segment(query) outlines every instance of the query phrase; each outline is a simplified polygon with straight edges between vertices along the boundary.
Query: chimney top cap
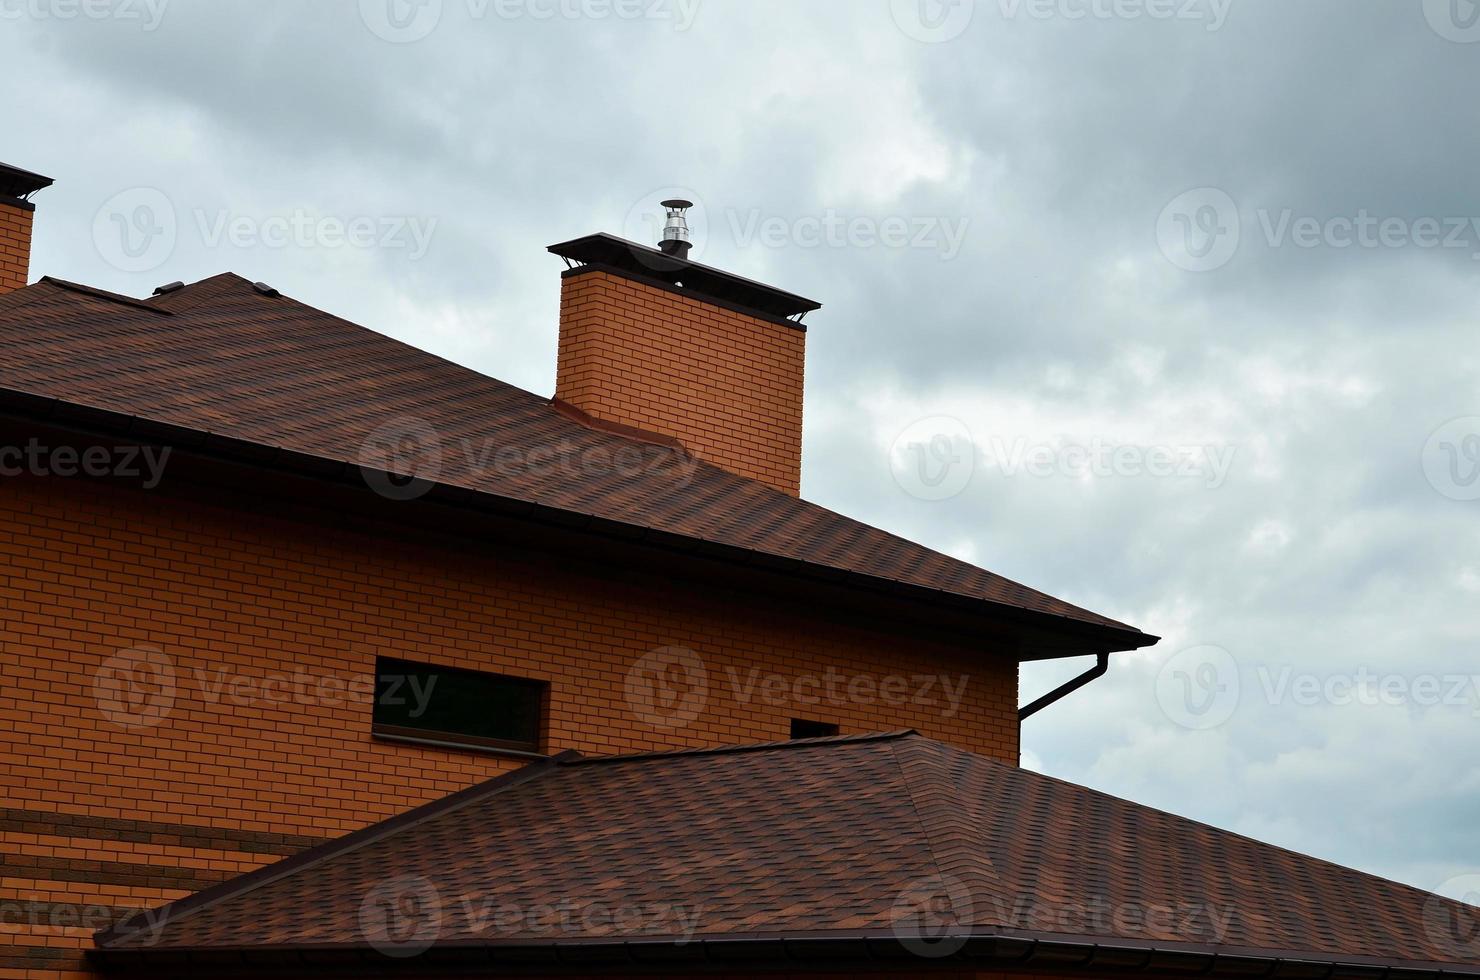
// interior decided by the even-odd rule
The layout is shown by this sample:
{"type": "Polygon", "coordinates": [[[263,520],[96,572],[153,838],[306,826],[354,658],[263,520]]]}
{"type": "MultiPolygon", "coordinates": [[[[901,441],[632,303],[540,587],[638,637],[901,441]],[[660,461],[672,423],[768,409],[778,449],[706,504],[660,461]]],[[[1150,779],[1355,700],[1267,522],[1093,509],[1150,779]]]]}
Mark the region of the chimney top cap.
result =
{"type": "Polygon", "coordinates": [[[693,202],[682,199],[670,199],[660,202],[661,206],[669,209],[684,210],[694,207],[693,202]]]}
{"type": "Polygon", "coordinates": [[[566,260],[567,265],[604,267],[640,278],[655,279],[670,283],[682,282],[684,291],[738,305],[774,318],[790,319],[821,308],[821,304],[798,295],[653,248],[603,233],[598,233],[548,247],[548,251],[566,260]]]}
{"type": "Polygon", "coordinates": [[[0,163],[0,195],[3,195],[24,200],[30,195],[53,184],[53,179],[16,167],[0,163]]]}

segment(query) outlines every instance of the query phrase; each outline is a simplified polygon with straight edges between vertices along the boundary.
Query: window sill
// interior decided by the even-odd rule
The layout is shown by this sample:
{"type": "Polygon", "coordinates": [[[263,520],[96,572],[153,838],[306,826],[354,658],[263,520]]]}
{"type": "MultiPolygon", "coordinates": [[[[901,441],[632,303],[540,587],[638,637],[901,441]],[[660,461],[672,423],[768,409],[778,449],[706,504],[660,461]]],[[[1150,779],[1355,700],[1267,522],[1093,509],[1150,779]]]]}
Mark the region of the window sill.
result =
{"type": "Polygon", "coordinates": [[[376,740],[402,744],[406,744],[468,752],[485,755],[520,759],[530,761],[546,760],[552,757],[543,753],[500,747],[426,737],[390,733],[372,730],[372,738],[376,740]]]}

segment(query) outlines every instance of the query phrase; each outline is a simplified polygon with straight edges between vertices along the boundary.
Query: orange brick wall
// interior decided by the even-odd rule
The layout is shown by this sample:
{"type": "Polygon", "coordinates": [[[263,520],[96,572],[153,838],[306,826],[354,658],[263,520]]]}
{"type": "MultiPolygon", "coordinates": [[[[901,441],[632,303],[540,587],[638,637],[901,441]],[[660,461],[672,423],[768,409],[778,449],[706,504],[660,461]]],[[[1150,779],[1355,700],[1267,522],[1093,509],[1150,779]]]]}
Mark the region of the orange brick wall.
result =
{"type": "Polygon", "coordinates": [[[33,211],[11,203],[0,195],[0,295],[24,287],[28,282],[33,220],[33,211]]]}
{"type": "Polygon", "coordinates": [[[557,397],[596,417],[677,438],[695,455],[729,470],[762,481],[794,496],[799,495],[800,479],[805,334],[801,329],[735,312],[712,303],[595,269],[563,278],[557,397]]]}
{"type": "Polygon", "coordinates": [[[369,680],[377,653],[549,680],[548,749],[610,753],[786,738],[792,717],[835,722],[847,733],[907,727],[1015,764],[1018,755],[1016,663],[922,637],[843,625],[801,611],[710,595],[679,582],[563,565],[496,541],[449,541],[383,528],[347,528],[234,511],[203,492],[145,491],[107,483],[21,477],[0,484],[0,780],[0,979],[76,974],[96,920],[79,925],[74,916],[157,904],[516,767],[511,758],[385,742],[370,736],[370,698],[339,694],[369,680]],[[629,684],[629,673],[648,654],[671,646],[692,650],[707,675],[687,713],[654,721],[643,684],[629,684]],[[957,712],[938,694],[891,705],[880,692],[885,678],[943,674],[966,685],[957,712]],[[868,684],[830,704],[801,703],[792,684],[829,673],[868,684]],[[123,666],[153,662],[173,670],[173,700],[156,674],[139,673],[137,690],[119,686],[123,666]],[[761,677],[781,683],[767,698],[761,677]]]}

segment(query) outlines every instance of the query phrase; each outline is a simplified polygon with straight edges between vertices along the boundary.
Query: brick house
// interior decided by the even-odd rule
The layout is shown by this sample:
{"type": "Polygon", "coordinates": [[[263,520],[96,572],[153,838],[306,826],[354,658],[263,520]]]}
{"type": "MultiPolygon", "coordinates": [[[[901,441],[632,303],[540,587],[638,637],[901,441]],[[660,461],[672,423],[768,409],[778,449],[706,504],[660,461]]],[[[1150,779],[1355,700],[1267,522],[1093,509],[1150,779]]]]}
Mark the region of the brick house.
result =
{"type": "Polygon", "coordinates": [[[659,250],[598,234],[550,247],[564,262],[556,397],[540,398],[366,330],[234,275],[164,286],[143,300],[46,277],[28,286],[32,197],[49,179],[0,166],[0,546],[4,553],[0,977],[900,975],[1407,977],[1480,974],[1475,914],[1469,907],[1019,769],[1019,716],[1064,696],[1155,637],[799,499],[806,298],[689,261],[679,206],[659,250]],[[1019,663],[1093,653],[1098,668],[1026,710],[1017,705],[1019,663]]]}

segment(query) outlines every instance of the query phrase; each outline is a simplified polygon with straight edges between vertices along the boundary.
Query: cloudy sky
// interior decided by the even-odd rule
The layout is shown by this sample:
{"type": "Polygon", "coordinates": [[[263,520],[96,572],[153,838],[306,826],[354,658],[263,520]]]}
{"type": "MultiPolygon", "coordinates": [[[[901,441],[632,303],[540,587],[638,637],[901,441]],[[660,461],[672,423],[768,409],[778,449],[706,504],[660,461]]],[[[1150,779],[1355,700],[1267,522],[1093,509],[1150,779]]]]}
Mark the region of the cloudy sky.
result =
{"type": "MultiPolygon", "coordinates": [[[[559,263],[543,246],[599,229],[653,241],[657,199],[679,193],[694,199],[697,258],[822,300],[809,336],[805,496],[1165,636],[1158,648],[1118,658],[1109,677],[1026,724],[1025,763],[1075,781],[1431,889],[1478,893],[1480,832],[1480,364],[1474,316],[1480,303],[1480,8],[1465,0],[644,0],[0,0],[0,53],[9,92],[0,159],[57,177],[39,202],[34,270],[132,294],[229,270],[539,393],[553,391],[559,263]]],[[[1079,660],[1027,669],[1024,700],[1085,667],[1079,660]]]]}

